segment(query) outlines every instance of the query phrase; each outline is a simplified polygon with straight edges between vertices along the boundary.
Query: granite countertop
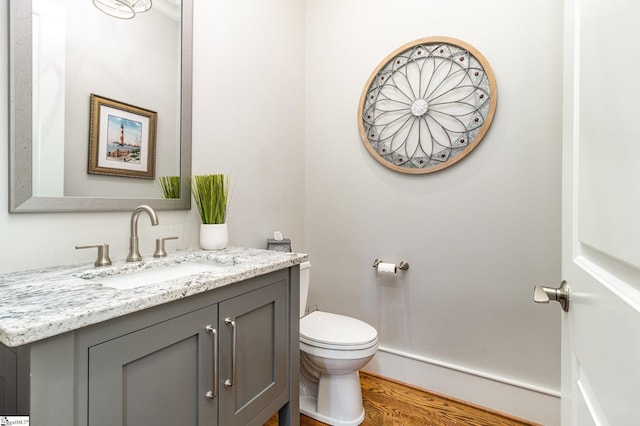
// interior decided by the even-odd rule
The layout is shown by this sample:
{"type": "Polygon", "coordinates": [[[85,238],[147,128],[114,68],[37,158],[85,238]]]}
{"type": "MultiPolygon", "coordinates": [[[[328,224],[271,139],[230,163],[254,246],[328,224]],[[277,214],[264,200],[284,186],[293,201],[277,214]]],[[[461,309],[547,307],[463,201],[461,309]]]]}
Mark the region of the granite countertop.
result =
{"type": "Polygon", "coordinates": [[[121,316],[204,292],[299,264],[308,259],[307,255],[249,248],[230,247],[222,250],[210,251],[192,250],[169,253],[167,257],[156,259],[149,256],[138,262],[127,263],[122,259],[114,259],[111,266],[97,268],[90,263],[61,266],[42,269],[0,274],[0,342],[11,347],[20,346],[121,316]],[[200,272],[193,275],[129,289],[117,289],[98,283],[101,277],[185,263],[204,262],[221,266],[212,271],[200,272]]]}

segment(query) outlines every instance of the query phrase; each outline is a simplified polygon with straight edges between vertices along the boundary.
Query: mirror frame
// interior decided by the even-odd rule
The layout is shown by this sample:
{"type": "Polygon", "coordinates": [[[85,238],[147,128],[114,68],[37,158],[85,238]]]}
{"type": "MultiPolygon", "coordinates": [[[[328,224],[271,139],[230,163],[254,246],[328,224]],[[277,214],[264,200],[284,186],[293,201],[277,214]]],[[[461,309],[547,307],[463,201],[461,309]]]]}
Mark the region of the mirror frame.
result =
{"type": "Polygon", "coordinates": [[[9,211],[13,213],[26,212],[129,211],[142,204],[146,204],[157,210],[179,210],[191,208],[191,197],[188,183],[191,172],[192,103],[193,0],[182,0],[181,53],[180,142],[180,172],[181,184],[180,199],[145,198],[82,197],[72,196],[48,197],[33,196],[32,144],[32,2],[24,0],[9,0],[9,7],[9,195],[9,211]]]}

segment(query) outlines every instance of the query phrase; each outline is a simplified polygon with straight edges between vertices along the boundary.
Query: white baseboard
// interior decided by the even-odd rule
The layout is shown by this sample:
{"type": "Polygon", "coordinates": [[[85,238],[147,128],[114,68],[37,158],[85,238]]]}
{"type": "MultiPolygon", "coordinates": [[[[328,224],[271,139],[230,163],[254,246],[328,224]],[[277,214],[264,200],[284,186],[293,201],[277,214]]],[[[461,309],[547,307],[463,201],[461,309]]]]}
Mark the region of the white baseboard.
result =
{"type": "Polygon", "coordinates": [[[560,426],[560,391],[544,388],[456,365],[381,346],[377,354],[363,369],[367,371],[452,397],[547,426],[560,426]]]}

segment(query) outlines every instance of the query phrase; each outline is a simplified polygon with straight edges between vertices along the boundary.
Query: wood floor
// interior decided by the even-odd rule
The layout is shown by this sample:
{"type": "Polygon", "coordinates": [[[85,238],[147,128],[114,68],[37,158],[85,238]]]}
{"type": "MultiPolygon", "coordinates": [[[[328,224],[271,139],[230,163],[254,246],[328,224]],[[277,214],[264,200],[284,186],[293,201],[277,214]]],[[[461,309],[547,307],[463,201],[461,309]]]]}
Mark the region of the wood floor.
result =
{"type": "MultiPolygon", "coordinates": [[[[414,387],[372,374],[360,371],[360,376],[365,412],[365,419],[362,425],[369,426],[506,426],[529,426],[537,424],[492,411],[488,409],[414,387]]],[[[324,424],[301,414],[300,426],[324,426],[324,424]]],[[[277,426],[277,416],[273,416],[264,426],[277,426]]]]}

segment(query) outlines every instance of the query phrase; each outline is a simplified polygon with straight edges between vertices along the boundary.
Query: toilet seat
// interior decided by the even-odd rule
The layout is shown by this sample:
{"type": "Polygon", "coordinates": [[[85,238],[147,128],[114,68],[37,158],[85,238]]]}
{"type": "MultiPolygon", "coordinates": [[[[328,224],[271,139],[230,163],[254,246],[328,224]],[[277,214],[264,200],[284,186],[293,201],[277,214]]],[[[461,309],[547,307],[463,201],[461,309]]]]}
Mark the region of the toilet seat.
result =
{"type": "Polygon", "coordinates": [[[377,333],[376,329],[364,322],[354,318],[332,313],[315,311],[300,319],[300,342],[309,346],[321,349],[326,349],[338,351],[358,351],[371,348],[377,346],[377,333]]]}

